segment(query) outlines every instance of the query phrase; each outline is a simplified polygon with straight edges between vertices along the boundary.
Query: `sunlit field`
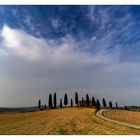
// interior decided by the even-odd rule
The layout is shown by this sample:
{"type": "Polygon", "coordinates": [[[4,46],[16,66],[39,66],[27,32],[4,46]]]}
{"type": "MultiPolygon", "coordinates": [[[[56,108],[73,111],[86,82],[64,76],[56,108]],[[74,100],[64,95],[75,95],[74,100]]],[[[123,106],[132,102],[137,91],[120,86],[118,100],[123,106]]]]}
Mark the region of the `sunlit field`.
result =
{"type": "Polygon", "coordinates": [[[121,121],[134,124],[139,125],[140,125],[140,112],[134,111],[120,110],[112,110],[114,109],[110,110],[112,109],[105,111],[104,110],[103,114],[105,117],[121,121]]]}
{"type": "Polygon", "coordinates": [[[65,108],[61,109],[56,109],[40,111],[23,113],[18,113],[0,114],[0,134],[51,134],[56,134],[61,135],[66,134],[64,135],[75,134],[125,134],[140,134],[140,130],[131,128],[113,123],[108,121],[103,120],[99,118],[95,115],[96,110],[91,108],[65,108]]]}

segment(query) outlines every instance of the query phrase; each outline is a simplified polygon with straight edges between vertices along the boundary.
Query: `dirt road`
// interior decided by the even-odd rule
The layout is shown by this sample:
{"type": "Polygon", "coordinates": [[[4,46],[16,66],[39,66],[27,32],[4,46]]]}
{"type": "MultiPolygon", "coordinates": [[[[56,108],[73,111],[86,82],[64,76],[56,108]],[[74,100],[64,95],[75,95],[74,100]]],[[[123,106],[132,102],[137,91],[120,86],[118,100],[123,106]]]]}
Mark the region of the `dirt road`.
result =
{"type": "MultiPolygon", "coordinates": [[[[96,116],[102,119],[115,123],[126,126],[137,129],[140,129],[140,125],[137,125],[126,122],[112,119],[108,117],[106,117],[102,114],[108,111],[107,109],[102,109],[100,110],[96,113],[96,116]]],[[[116,113],[116,115],[117,115],[117,114],[116,113]]]]}
{"type": "Polygon", "coordinates": [[[140,134],[140,130],[124,126],[107,121],[97,117],[96,114],[96,110],[92,108],[64,108],[62,109],[56,109],[40,111],[35,112],[19,113],[4,114],[0,114],[0,134],[22,134],[43,135],[51,135],[49,134],[58,135],[64,134],[66,135],[70,134],[71,135],[81,135],[106,134],[140,134]]]}

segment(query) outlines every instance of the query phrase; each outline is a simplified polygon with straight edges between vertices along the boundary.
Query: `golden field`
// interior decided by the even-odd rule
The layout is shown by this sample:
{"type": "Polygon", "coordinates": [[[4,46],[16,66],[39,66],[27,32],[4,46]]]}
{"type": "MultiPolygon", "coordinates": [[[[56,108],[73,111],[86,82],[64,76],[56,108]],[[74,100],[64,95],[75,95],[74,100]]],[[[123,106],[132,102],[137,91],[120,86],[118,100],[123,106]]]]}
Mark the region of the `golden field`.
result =
{"type": "Polygon", "coordinates": [[[105,117],[110,118],[112,119],[121,121],[134,124],[139,125],[140,125],[140,112],[134,111],[120,110],[112,110],[114,109],[110,110],[112,109],[105,111],[104,110],[103,114],[105,117]]]}
{"type": "Polygon", "coordinates": [[[0,114],[0,134],[30,134],[34,135],[45,134],[56,134],[60,135],[61,134],[65,134],[65,135],[69,134],[73,135],[74,134],[78,135],[85,134],[136,134],[140,134],[140,130],[124,126],[107,121],[103,120],[99,118],[95,115],[96,110],[91,108],[66,108],[62,109],[56,109],[40,111],[23,113],[18,113],[0,114]]]}

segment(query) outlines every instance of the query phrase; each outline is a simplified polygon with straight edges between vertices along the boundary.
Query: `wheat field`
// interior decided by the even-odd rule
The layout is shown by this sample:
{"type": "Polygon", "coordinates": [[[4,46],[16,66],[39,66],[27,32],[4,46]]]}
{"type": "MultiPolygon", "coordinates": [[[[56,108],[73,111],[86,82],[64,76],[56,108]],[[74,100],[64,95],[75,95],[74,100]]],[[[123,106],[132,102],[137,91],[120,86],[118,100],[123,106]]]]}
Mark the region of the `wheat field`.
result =
{"type": "Polygon", "coordinates": [[[96,110],[91,108],[65,108],[63,109],[56,109],[40,111],[23,113],[0,114],[0,134],[26,134],[39,135],[43,134],[52,135],[74,135],[74,134],[78,135],[85,134],[83,135],[100,134],[140,134],[140,130],[131,128],[124,126],[119,125],[114,123],[103,120],[99,118],[95,115],[96,110]]]}
{"type": "Polygon", "coordinates": [[[122,121],[129,123],[136,124],[136,125],[140,125],[140,112],[135,111],[121,110],[117,110],[111,109],[113,110],[110,109],[108,110],[103,112],[103,114],[105,117],[117,120],[122,121]]]}

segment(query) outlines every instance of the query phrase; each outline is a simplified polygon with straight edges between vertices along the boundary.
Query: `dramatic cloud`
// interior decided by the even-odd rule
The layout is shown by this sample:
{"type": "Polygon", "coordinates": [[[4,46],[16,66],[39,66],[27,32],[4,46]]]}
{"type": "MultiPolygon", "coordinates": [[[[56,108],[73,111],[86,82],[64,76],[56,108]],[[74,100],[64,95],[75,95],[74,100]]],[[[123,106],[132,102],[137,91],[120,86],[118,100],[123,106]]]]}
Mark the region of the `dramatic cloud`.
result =
{"type": "Polygon", "coordinates": [[[47,15],[43,14],[36,16],[32,16],[32,14],[37,13],[35,15],[40,12],[34,10],[39,8],[37,7],[34,8],[33,12],[29,12],[31,7],[24,7],[23,15],[15,7],[10,9],[9,10],[17,21],[21,20],[17,27],[15,20],[12,20],[14,23],[9,23],[11,20],[3,19],[6,22],[1,26],[0,33],[0,92],[0,106],[29,106],[36,105],[39,98],[42,99],[43,103],[47,103],[49,93],[57,92],[58,99],[63,96],[66,91],[69,97],[74,97],[74,92],[78,90],[80,98],[87,93],[100,99],[105,98],[108,100],[118,101],[120,105],[130,104],[139,105],[140,76],[139,71],[140,67],[139,60],[140,60],[139,53],[139,38],[138,21],[134,20],[134,16],[129,11],[129,7],[124,8],[122,7],[116,7],[114,10],[112,7],[96,6],[90,6],[85,8],[78,8],[75,13],[78,14],[74,16],[74,10],[69,13],[69,18],[67,18],[65,14],[67,8],[61,7],[55,10],[58,12],[47,15]],[[118,11],[121,9],[125,9],[121,16],[118,11]],[[61,14],[58,16],[53,16],[57,13],[61,14]],[[115,15],[117,11],[119,15],[115,15]],[[19,19],[20,15],[23,17],[19,19]],[[44,22],[44,15],[46,19],[44,22]],[[43,22],[36,22],[41,20],[43,22]]]}

